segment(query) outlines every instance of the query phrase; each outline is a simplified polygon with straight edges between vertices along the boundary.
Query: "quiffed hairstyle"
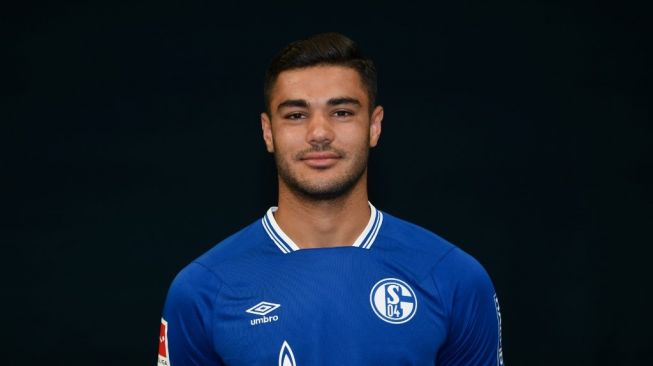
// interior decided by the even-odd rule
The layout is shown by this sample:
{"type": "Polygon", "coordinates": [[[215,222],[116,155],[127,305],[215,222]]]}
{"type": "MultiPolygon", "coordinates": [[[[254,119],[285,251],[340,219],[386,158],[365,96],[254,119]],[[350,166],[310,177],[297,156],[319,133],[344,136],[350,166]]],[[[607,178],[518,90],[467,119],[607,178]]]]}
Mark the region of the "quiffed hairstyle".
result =
{"type": "Polygon", "coordinates": [[[270,99],[273,87],[280,73],[284,71],[322,65],[332,65],[350,67],[358,72],[368,95],[370,111],[376,106],[377,82],[377,76],[375,67],[372,61],[363,56],[355,42],[340,33],[321,33],[303,40],[292,42],[273,58],[266,71],[264,86],[264,100],[267,113],[271,113],[270,99]]]}

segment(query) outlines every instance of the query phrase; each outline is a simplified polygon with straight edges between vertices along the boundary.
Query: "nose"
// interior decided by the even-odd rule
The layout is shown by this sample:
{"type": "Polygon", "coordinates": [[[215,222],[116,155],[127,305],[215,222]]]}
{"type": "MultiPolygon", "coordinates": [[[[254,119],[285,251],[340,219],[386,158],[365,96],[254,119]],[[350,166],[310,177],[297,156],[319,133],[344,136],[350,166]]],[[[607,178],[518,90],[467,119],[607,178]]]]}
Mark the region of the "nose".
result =
{"type": "Polygon", "coordinates": [[[310,120],[308,124],[307,137],[307,142],[312,145],[327,145],[331,143],[335,137],[335,134],[331,122],[325,117],[320,114],[318,115],[314,115],[310,120]]]}

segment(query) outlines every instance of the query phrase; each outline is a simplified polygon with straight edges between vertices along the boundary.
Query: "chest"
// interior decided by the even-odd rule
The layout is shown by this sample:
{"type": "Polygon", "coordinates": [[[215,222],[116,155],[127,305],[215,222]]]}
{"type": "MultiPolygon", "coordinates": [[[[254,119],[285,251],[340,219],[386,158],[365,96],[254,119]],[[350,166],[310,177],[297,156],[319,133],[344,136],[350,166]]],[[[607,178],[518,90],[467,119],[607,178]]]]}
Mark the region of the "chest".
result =
{"type": "Polygon", "coordinates": [[[216,351],[228,365],[376,365],[381,364],[404,365],[433,365],[436,354],[446,335],[446,317],[431,281],[414,279],[408,272],[371,258],[343,255],[331,256],[322,254],[314,257],[308,255],[295,261],[284,258],[282,262],[263,263],[244,272],[221,290],[215,304],[212,334],[216,351]]]}

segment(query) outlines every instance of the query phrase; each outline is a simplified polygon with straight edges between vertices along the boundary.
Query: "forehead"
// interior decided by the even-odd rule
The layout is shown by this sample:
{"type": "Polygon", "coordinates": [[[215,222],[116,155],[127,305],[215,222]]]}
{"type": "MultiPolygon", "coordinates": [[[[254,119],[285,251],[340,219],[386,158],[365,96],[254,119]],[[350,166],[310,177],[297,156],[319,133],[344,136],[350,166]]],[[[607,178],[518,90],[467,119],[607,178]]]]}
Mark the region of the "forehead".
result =
{"type": "Polygon", "coordinates": [[[336,97],[352,97],[358,99],[364,104],[368,102],[367,94],[359,74],[355,69],[343,66],[322,65],[298,69],[287,70],[280,73],[276,81],[272,90],[270,101],[273,108],[281,102],[290,99],[303,99],[313,103],[326,102],[328,99],[336,97]]]}

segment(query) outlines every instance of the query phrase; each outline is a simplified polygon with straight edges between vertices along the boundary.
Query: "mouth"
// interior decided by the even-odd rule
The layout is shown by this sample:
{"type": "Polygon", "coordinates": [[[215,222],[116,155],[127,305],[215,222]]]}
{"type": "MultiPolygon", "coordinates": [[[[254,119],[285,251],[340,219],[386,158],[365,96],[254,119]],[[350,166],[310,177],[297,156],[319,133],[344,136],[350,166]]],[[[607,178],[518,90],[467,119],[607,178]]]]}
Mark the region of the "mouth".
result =
{"type": "Polygon", "coordinates": [[[323,169],[328,168],[336,164],[341,157],[340,155],[334,152],[309,152],[304,154],[300,158],[300,160],[310,167],[314,168],[323,169]]]}

